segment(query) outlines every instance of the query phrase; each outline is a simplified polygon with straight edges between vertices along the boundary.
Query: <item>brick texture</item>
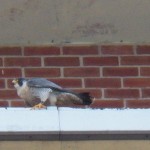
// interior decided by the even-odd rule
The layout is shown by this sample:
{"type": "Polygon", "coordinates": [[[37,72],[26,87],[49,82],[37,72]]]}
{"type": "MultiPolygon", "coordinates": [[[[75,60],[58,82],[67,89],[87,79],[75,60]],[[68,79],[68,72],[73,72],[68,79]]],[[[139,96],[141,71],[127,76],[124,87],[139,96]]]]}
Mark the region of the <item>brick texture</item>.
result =
{"type": "Polygon", "coordinates": [[[98,53],[98,46],[93,46],[95,45],[91,46],[64,46],[63,49],[63,54],[68,55],[97,55],[98,53]]]}
{"type": "Polygon", "coordinates": [[[67,78],[60,78],[58,79],[50,79],[50,81],[54,82],[59,85],[65,88],[79,88],[80,87],[81,88],[82,87],[82,83],[81,79],[67,78]]]}
{"type": "Polygon", "coordinates": [[[65,68],[64,71],[64,76],[67,77],[99,77],[100,75],[100,73],[99,68],[91,68],[93,67],[89,68],[87,68],[83,67],[85,68],[79,67],[81,68],[65,68]]]}
{"type": "Polygon", "coordinates": [[[141,76],[150,76],[150,67],[141,67],[140,72],[141,76]]]}
{"type": "MultiPolygon", "coordinates": [[[[48,45],[44,46],[43,45],[29,46],[1,46],[0,49],[0,106],[3,107],[25,107],[24,101],[18,97],[16,91],[13,86],[12,81],[14,78],[21,77],[43,77],[48,79],[58,84],[64,88],[71,90],[78,93],[81,92],[90,92],[91,96],[95,98],[95,100],[90,107],[95,108],[150,108],[150,61],[150,45],[136,44],[132,44],[81,44],[48,45]]],[[[83,108],[83,106],[72,106],[75,107],[79,107],[83,108]]]]}
{"type": "Polygon", "coordinates": [[[95,100],[91,106],[93,108],[103,108],[101,109],[106,108],[123,108],[124,106],[123,101],[121,100],[97,100],[96,102],[95,100]]]}
{"type": "Polygon", "coordinates": [[[133,49],[133,45],[102,45],[101,50],[102,54],[109,55],[133,55],[134,53],[133,49]]]}
{"type": "Polygon", "coordinates": [[[0,59],[0,65],[2,68],[3,65],[3,61],[1,57],[0,59]]]}
{"type": "Polygon", "coordinates": [[[145,98],[149,98],[150,96],[150,89],[142,89],[142,97],[145,98]]]}
{"type": "Polygon", "coordinates": [[[124,79],[124,86],[127,87],[140,87],[138,88],[146,87],[150,87],[150,78],[126,78],[128,79],[124,79]]]}
{"type": "Polygon", "coordinates": [[[46,78],[51,77],[59,77],[60,75],[60,69],[58,68],[26,68],[25,71],[25,76],[28,77],[48,77],[46,78]]]}
{"type": "Polygon", "coordinates": [[[45,66],[63,66],[61,67],[66,66],[79,66],[80,62],[79,64],[79,58],[77,57],[48,57],[44,59],[45,66]]]}
{"type": "Polygon", "coordinates": [[[9,106],[8,101],[2,101],[4,100],[0,101],[0,107],[8,107],[9,106]]]}
{"type": "Polygon", "coordinates": [[[15,90],[0,90],[0,98],[3,99],[7,99],[11,98],[12,99],[17,99],[18,97],[15,90]]]}
{"type": "Polygon", "coordinates": [[[150,54],[150,45],[140,45],[138,46],[137,47],[137,54],[150,54]]]}
{"type": "Polygon", "coordinates": [[[101,57],[97,56],[95,57],[85,57],[83,60],[83,64],[86,66],[116,66],[120,63],[118,63],[118,58],[116,57],[101,57]]]}
{"type": "Polygon", "coordinates": [[[88,78],[90,79],[85,79],[85,86],[89,88],[91,87],[100,88],[120,88],[121,86],[121,80],[118,78],[88,78]]]}
{"type": "Polygon", "coordinates": [[[22,55],[21,48],[22,47],[10,47],[6,46],[4,47],[0,47],[0,55],[2,56],[6,55],[17,56],[15,55],[19,56],[17,55],[22,55]]]}
{"type": "Polygon", "coordinates": [[[14,78],[22,76],[21,68],[0,68],[0,77],[3,78],[14,78]]]}
{"type": "Polygon", "coordinates": [[[1,89],[5,88],[5,81],[2,79],[0,79],[0,87],[1,89]]]}
{"type": "Polygon", "coordinates": [[[104,92],[106,98],[116,98],[120,99],[129,98],[138,98],[139,96],[139,90],[135,89],[106,89],[104,92]]]}
{"type": "Polygon", "coordinates": [[[15,67],[17,66],[20,67],[18,66],[23,67],[38,66],[41,66],[41,59],[40,58],[32,57],[18,57],[20,58],[16,57],[12,57],[14,58],[5,58],[4,60],[4,64],[6,67],[9,66],[13,67],[14,65],[15,67]]]}
{"type": "Polygon", "coordinates": [[[125,57],[121,57],[121,64],[124,65],[136,65],[134,66],[139,65],[150,65],[150,56],[123,56],[125,57]]]}
{"type": "Polygon", "coordinates": [[[126,107],[127,106],[129,108],[150,108],[150,100],[131,100],[127,101],[126,107]]]}
{"type": "Polygon", "coordinates": [[[128,68],[130,67],[110,67],[112,68],[108,67],[107,68],[103,68],[103,76],[111,77],[112,76],[129,77],[127,76],[138,76],[138,68],[132,67],[128,68]]]}
{"type": "Polygon", "coordinates": [[[25,47],[24,50],[24,55],[27,56],[34,56],[49,55],[59,55],[60,53],[60,48],[59,47],[51,46],[34,46],[30,47],[25,47]]]}
{"type": "Polygon", "coordinates": [[[13,101],[11,101],[11,106],[14,107],[26,107],[25,102],[22,100],[17,100],[19,101],[15,100],[13,101]]]}

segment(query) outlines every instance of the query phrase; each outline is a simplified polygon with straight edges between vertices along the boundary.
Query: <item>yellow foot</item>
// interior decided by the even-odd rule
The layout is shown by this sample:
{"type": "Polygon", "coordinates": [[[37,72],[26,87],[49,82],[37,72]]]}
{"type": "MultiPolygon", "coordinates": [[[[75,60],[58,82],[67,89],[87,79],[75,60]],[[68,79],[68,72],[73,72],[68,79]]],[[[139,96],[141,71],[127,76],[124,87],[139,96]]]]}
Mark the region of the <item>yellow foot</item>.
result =
{"type": "Polygon", "coordinates": [[[31,108],[32,109],[46,109],[47,107],[41,103],[40,103],[36,105],[31,108]]]}

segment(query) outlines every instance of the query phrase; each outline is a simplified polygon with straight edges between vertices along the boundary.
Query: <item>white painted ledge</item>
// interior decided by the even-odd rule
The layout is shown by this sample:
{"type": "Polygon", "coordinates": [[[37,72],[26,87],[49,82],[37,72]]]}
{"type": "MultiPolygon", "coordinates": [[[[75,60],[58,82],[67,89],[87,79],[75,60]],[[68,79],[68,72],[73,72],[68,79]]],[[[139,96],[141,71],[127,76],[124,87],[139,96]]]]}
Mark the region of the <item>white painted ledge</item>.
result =
{"type": "Polygon", "coordinates": [[[102,109],[104,110],[98,109],[78,109],[64,108],[60,108],[60,118],[61,130],[64,131],[146,131],[150,130],[150,109],[121,109],[123,110],[115,109],[102,109]]]}
{"type": "MultiPolygon", "coordinates": [[[[49,107],[45,110],[30,110],[30,108],[0,108],[0,139],[3,139],[4,135],[6,140],[6,136],[12,135],[8,139],[12,139],[14,135],[19,135],[18,139],[24,135],[30,135],[23,139],[36,138],[31,136],[34,135],[46,135],[45,138],[49,139],[49,135],[53,136],[57,134],[56,139],[60,139],[61,137],[65,139],[69,139],[74,136],[71,135],[80,135],[83,139],[87,134],[89,139],[97,135],[97,137],[102,137],[102,135],[107,139],[106,135],[109,135],[109,138],[114,138],[114,135],[128,135],[132,134],[133,136],[137,138],[137,134],[142,136],[139,138],[146,138],[150,139],[150,109],[125,109],[121,110],[117,109],[92,109],[86,108],[88,109],[76,108],[65,108],[61,107],[57,109],[57,107],[49,107]]],[[[78,136],[77,139],[81,139],[78,136]]]]}
{"type": "Polygon", "coordinates": [[[58,122],[59,122],[58,112],[56,107],[52,107],[52,108],[45,110],[32,110],[29,108],[6,108],[8,109],[1,108],[0,111],[0,132],[23,132],[29,132],[54,131],[59,131],[59,126],[58,122]]]}

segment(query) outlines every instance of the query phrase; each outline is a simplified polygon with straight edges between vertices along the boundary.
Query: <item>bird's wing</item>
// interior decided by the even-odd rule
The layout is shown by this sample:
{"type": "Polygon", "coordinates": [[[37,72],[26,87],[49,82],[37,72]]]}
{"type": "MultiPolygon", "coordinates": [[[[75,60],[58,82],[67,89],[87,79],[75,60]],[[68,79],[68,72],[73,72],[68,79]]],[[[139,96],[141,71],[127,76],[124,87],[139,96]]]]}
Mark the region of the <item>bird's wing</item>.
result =
{"type": "Polygon", "coordinates": [[[46,79],[42,78],[32,78],[27,81],[27,85],[30,87],[43,88],[50,88],[54,90],[60,90],[63,88],[58,85],[46,79]]]}

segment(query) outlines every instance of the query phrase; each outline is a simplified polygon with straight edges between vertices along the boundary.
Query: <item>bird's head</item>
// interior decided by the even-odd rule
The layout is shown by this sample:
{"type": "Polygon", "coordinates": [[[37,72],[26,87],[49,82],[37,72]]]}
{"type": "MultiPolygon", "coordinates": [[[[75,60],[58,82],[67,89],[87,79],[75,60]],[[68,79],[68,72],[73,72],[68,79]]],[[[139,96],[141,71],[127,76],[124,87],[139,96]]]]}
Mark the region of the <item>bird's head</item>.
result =
{"type": "Polygon", "coordinates": [[[15,79],[11,82],[13,83],[15,88],[18,88],[23,86],[25,82],[26,84],[27,80],[28,79],[22,78],[19,78],[15,79]]]}

